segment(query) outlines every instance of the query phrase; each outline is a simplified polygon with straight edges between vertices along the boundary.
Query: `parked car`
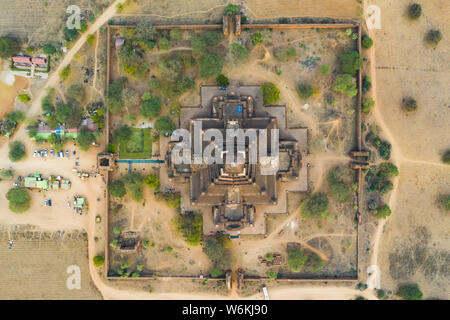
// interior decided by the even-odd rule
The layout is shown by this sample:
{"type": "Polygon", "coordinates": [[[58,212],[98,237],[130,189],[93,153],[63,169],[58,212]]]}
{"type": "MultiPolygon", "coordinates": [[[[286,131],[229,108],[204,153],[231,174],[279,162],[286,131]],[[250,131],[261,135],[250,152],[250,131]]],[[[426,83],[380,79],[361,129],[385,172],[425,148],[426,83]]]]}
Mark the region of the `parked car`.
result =
{"type": "Polygon", "coordinates": [[[47,205],[48,202],[46,198],[44,201],[44,206],[48,206],[47,205]]]}
{"type": "Polygon", "coordinates": [[[60,159],[60,153],[58,152],[56,154],[58,159],[59,157],[60,159]]]}
{"type": "Polygon", "coordinates": [[[70,153],[70,151],[68,150],[66,150],[66,157],[69,157],[70,153]]]}
{"type": "Polygon", "coordinates": [[[34,150],[33,157],[36,157],[38,152],[37,150],[34,150]]]}
{"type": "Polygon", "coordinates": [[[21,186],[20,182],[14,182],[13,185],[15,187],[20,187],[21,186]]]}
{"type": "Polygon", "coordinates": [[[76,150],[74,150],[73,153],[73,155],[76,155],[76,150]]]}
{"type": "Polygon", "coordinates": [[[51,149],[50,151],[50,155],[54,156],[55,152],[54,154],[54,149],[51,149]]]}
{"type": "Polygon", "coordinates": [[[66,204],[69,209],[71,206],[70,201],[66,201],[68,202],[66,204]]]}
{"type": "Polygon", "coordinates": [[[51,207],[52,205],[51,199],[48,199],[48,206],[51,207]]]}
{"type": "Polygon", "coordinates": [[[64,152],[62,151],[59,152],[61,158],[64,158],[64,152]]]}

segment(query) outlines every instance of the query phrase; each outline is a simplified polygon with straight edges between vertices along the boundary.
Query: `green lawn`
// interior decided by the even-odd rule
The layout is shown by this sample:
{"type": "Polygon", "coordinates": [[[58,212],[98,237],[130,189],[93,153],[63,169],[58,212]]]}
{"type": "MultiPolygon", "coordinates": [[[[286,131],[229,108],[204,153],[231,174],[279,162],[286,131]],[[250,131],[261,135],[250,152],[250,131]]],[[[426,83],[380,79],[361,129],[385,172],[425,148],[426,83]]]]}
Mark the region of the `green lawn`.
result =
{"type": "Polygon", "coordinates": [[[133,133],[129,139],[124,141],[120,140],[119,151],[119,159],[144,159],[151,158],[152,150],[152,146],[151,129],[132,128],[133,133]]]}

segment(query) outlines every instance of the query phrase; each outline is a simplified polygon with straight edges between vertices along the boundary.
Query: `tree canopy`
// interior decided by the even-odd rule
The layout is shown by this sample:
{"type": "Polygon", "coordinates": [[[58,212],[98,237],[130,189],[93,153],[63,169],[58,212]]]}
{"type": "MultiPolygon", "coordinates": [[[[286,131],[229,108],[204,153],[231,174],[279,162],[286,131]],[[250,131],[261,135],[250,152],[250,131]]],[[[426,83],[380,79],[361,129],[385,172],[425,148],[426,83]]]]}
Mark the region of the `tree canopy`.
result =
{"type": "Polygon", "coordinates": [[[423,294],[420,289],[418,285],[419,284],[410,284],[406,285],[403,285],[399,287],[398,294],[399,296],[406,300],[422,300],[423,298],[423,294]]]}
{"type": "Polygon", "coordinates": [[[200,58],[199,63],[199,71],[200,77],[205,78],[209,78],[216,77],[221,73],[223,66],[223,61],[221,57],[216,54],[205,54],[200,58]]]}
{"type": "Polygon", "coordinates": [[[229,249],[226,249],[231,245],[230,240],[227,235],[221,233],[217,233],[212,236],[209,236],[204,243],[203,250],[205,253],[214,264],[220,268],[224,269],[228,269],[230,264],[230,254],[229,249]]]}
{"type": "Polygon", "coordinates": [[[387,217],[391,215],[392,211],[391,210],[387,204],[385,204],[377,208],[375,212],[378,217],[378,218],[382,219],[386,219],[387,217]]]}
{"type": "Polygon", "coordinates": [[[191,41],[192,52],[197,55],[205,52],[207,45],[207,43],[205,39],[199,35],[196,35],[191,41]]]}
{"type": "Polygon", "coordinates": [[[298,272],[300,271],[307,260],[307,256],[302,252],[300,248],[288,248],[287,253],[288,265],[290,269],[294,272],[298,272]]]}
{"type": "Polygon", "coordinates": [[[310,97],[314,94],[314,88],[310,85],[305,83],[303,84],[299,84],[297,88],[297,92],[298,94],[301,98],[306,99],[310,97]]]}
{"type": "Polygon", "coordinates": [[[339,57],[339,59],[341,67],[343,73],[348,74],[352,76],[355,76],[357,71],[362,68],[362,61],[358,52],[354,50],[350,50],[343,52],[339,57]]]}
{"type": "Polygon", "coordinates": [[[216,84],[221,87],[225,87],[229,85],[229,80],[225,75],[221,74],[218,76],[217,76],[216,80],[216,84]]]}
{"type": "Polygon", "coordinates": [[[0,37],[0,57],[3,58],[8,58],[17,54],[20,50],[20,46],[18,41],[12,38],[8,37],[0,37]]]}
{"type": "Polygon", "coordinates": [[[9,202],[9,207],[12,212],[17,213],[22,213],[28,210],[30,207],[31,198],[28,192],[25,188],[17,187],[11,189],[6,193],[6,197],[9,202]]]}
{"type": "Polygon", "coordinates": [[[26,154],[25,149],[25,147],[22,142],[18,141],[14,141],[10,143],[9,144],[9,151],[8,155],[10,160],[13,162],[15,162],[19,161],[24,158],[26,154]]]}
{"type": "Polygon", "coordinates": [[[261,87],[261,88],[263,95],[263,101],[264,105],[268,105],[272,104],[276,102],[280,99],[280,90],[276,87],[274,83],[269,82],[265,82],[261,87]]]}
{"type": "Polygon", "coordinates": [[[107,108],[113,113],[117,113],[123,110],[123,105],[122,95],[123,87],[123,82],[124,82],[121,78],[121,80],[114,81],[114,82],[110,84],[107,92],[106,103],[107,108]]]}
{"type": "Polygon", "coordinates": [[[421,15],[422,11],[422,7],[421,5],[417,3],[412,3],[408,8],[408,14],[410,18],[414,20],[419,18],[421,15]]]}
{"type": "Polygon", "coordinates": [[[316,193],[309,196],[304,199],[301,206],[301,213],[302,217],[307,218],[326,218],[329,214],[328,208],[329,202],[328,197],[324,194],[320,193],[316,193]]]}
{"type": "Polygon", "coordinates": [[[86,126],[82,126],[79,131],[77,138],[77,142],[80,149],[84,151],[85,151],[89,150],[90,146],[96,141],[96,139],[93,133],[88,130],[86,126]]]}
{"type": "Polygon", "coordinates": [[[143,200],[142,187],[144,178],[143,177],[140,173],[128,173],[122,178],[125,188],[127,192],[133,200],[137,202],[141,202],[143,200]]]}
{"type": "Polygon", "coordinates": [[[356,87],[356,83],[353,81],[353,77],[349,74],[344,74],[336,79],[333,88],[334,91],[342,93],[350,97],[357,95],[358,91],[356,87]]]}
{"type": "Polygon", "coordinates": [[[158,97],[151,97],[150,99],[146,100],[144,100],[141,107],[139,111],[140,115],[146,118],[153,119],[160,115],[161,110],[162,102],[160,98],[158,97]]]}
{"type": "Polygon", "coordinates": [[[202,215],[197,213],[188,213],[186,214],[179,214],[174,218],[173,223],[176,228],[178,233],[183,236],[184,240],[191,246],[196,246],[200,244],[202,235],[202,225],[203,221],[202,219],[202,215]]]}
{"type": "Polygon", "coordinates": [[[67,90],[66,95],[67,98],[80,102],[78,103],[82,103],[85,97],[85,92],[84,87],[83,85],[79,83],[74,83],[76,84],[72,84],[67,90]]]}
{"type": "Polygon", "coordinates": [[[234,42],[236,43],[232,43],[229,47],[229,50],[231,54],[233,62],[236,63],[240,63],[248,59],[248,58],[250,54],[248,50],[238,42],[234,42]]]}
{"type": "Polygon", "coordinates": [[[332,169],[328,172],[327,179],[328,183],[330,187],[330,193],[332,197],[341,203],[346,203],[350,198],[351,191],[348,185],[348,173],[346,169],[341,167],[336,168],[332,169]]]}
{"type": "Polygon", "coordinates": [[[158,119],[155,124],[155,129],[158,133],[163,134],[169,134],[176,129],[176,126],[174,122],[167,116],[163,116],[158,119]]]}
{"type": "Polygon", "coordinates": [[[112,196],[121,198],[126,195],[126,190],[124,184],[121,180],[116,180],[109,183],[108,184],[108,190],[109,192],[112,196]]]}
{"type": "Polygon", "coordinates": [[[149,188],[154,189],[159,188],[160,180],[158,176],[154,174],[150,174],[145,177],[144,182],[149,188]]]}

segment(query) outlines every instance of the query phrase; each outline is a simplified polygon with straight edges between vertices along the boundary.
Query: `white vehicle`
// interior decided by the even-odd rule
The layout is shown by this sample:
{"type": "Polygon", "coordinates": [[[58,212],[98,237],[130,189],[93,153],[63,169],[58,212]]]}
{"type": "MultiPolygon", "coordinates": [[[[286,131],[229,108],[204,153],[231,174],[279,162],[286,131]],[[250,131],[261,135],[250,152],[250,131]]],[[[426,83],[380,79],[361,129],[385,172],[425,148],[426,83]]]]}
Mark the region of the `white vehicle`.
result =
{"type": "Polygon", "coordinates": [[[33,157],[36,157],[38,152],[36,149],[33,154],[33,157]]]}
{"type": "Polygon", "coordinates": [[[262,287],[265,299],[265,300],[269,300],[269,297],[267,288],[264,284],[262,287]]]}
{"type": "Polygon", "coordinates": [[[70,201],[66,201],[68,202],[66,204],[69,209],[71,206],[70,201]]]}

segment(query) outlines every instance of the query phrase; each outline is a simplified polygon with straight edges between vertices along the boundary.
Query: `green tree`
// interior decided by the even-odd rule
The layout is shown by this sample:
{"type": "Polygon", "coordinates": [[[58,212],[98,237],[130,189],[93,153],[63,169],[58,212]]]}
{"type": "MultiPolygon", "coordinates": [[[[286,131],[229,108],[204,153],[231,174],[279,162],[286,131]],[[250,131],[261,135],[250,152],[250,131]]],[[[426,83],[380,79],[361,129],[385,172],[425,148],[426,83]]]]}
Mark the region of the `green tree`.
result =
{"type": "Polygon", "coordinates": [[[363,48],[368,49],[372,47],[373,45],[373,40],[367,35],[363,35],[362,39],[362,43],[361,43],[363,48]]]}
{"type": "Polygon", "coordinates": [[[176,101],[171,101],[169,104],[169,110],[170,114],[176,115],[180,115],[181,113],[181,106],[180,102],[175,100],[176,101]]]}
{"type": "Polygon", "coordinates": [[[195,87],[195,81],[192,79],[188,77],[184,77],[182,78],[176,82],[176,88],[177,92],[181,94],[194,89],[195,87]]]}
{"type": "Polygon", "coordinates": [[[205,78],[209,78],[216,77],[221,73],[223,66],[223,61],[221,57],[216,54],[204,54],[199,60],[199,71],[200,77],[205,78]]]}
{"type": "Polygon", "coordinates": [[[307,260],[307,256],[299,249],[301,248],[288,248],[287,251],[288,267],[294,272],[298,272],[300,271],[307,260]]]}
{"type": "Polygon", "coordinates": [[[214,31],[209,31],[205,32],[203,37],[207,45],[211,47],[216,46],[220,41],[220,35],[218,32],[214,31]]]}
{"type": "Polygon", "coordinates": [[[418,105],[417,106],[417,101],[413,98],[409,97],[402,99],[402,106],[405,111],[409,112],[413,112],[417,111],[418,105]]]}
{"type": "Polygon", "coordinates": [[[371,77],[369,76],[364,76],[362,80],[362,93],[364,93],[370,90],[372,84],[371,83],[371,77]]]}
{"type": "Polygon", "coordinates": [[[107,92],[106,103],[107,108],[113,113],[119,113],[123,108],[122,92],[123,90],[123,80],[117,80],[110,84],[107,92]]]}
{"type": "Polygon", "coordinates": [[[205,52],[207,45],[206,41],[204,38],[199,35],[196,35],[191,41],[192,52],[197,55],[205,52]]]}
{"type": "Polygon", "coordinates": [[[158,97],[152,97],[149,99],[144,101],[139,111],[140,115],[146,118],[153,119],[160,115],[161,110],[162,102],[160,98],[158,97]]]}
{"type": "Polygon", "coordinates": [[[13,179],[14,175],[14,171],[10,169],[0,169],[0,179],[6,180],[10,180],[13,179]]]}
{"type": "Polygon", "coordinates": [[[114,137],[114,141],[118,142],[117,143],[121,141],[125,141],[131,138],[133,131],[129,126],[124,125],[115,130],[113,137],[114,137]]]}
{"type": "Polygon", "coordinates": [[[277,274],[274,270],[270,270],[268,274],[269,279],[274,280],[278,279],[277,278],[277,274]]]}
{"type": "Polygon", "coordinates": [[[320,69],[320,73],[323,75],[328,75],[330,72],[330,66],[328,65],[321,65],[320,69]]]}
{"type": "Polygon", "coordinates": [[[29,95],[27,94],[20,94],[18,96],[18,100],[21,102],[25,102],[23,103],[30,101],[31,99],[29,95]]]}
{"type": "Polygon", "coordinates": [[[352,76],[349,74],[344,74],[336,79],[333,88],[334,91],[342,93],[350,97],[357,95],[358,91],[356,87],[356,83],[353,80],[352,76]]]}
{"type": "Polygon", "coordinates": [[[42,50],[43,50],[44,53],[50,55],[54,54],[56,51],[55,47],[53,45],[49,44],[47,45],[45,45],[42,50]]]}
{"type": "Polygon", "coordinates": [[[185,214],[178,214],[172,221],[177,231],[184,239],[188,244],[192,246],[196,246],[200,244],[202,235],[202,226],[203,224],[202,215],[197,213],[189,213],[185,214]]]}
{"type": "Polygon", "coordinates": [[[263,95],[263,101],[264,105],[268,105],[272,104],[276,102],[280,99],[280,90],[276,87],[274,83],[269,82],[265,82],[261,87],[261,88],[263,95]]]}
{"type": "Polygon", "coordinates": [[[225,9],[225,15],[232,16],[237,14],[240,13],[240,6],[238,5],[230,4],[229,3],[225,9]]]}
{"type": "Polygon", "coordinates": [[[224,272],[223,270],[216,265],[214,265],[210,268],[209,273],[212,278],[217,278],[223,276],[224,272]]]}
{"type": "Polygon", "coordinates": [[[378,169],[377,176],[378,177],[382,179],[385,179],[395,177],[399,175],[399,171],[397,167],[392,163],[388,162],[385,162],[380,165],[378,169]]]}
{"type": "Polygon", "coordinates": [[[208,237],[204,243],[203,251],[213,263],[214,263],[220,268],[224,269],[228,269],[230,264],[230,253],[228,248],[230,244],[230,241],[227,235],[219,233],[217,233],[212,236],[208,237]]]}
{"type": "Polygon", "coordinates": [[[116,235],[121,235],[122,232],[120,227],[118,226],[114,226],[113,229],[113,233],[116,235]]]}
{"type": "Polygon", "coordinates": [[[87,43],[92,44],[90,45],[94,44],[96,38],[94,34],[88,34],[86,39],[87,43]]]}
{"type": "Polygon", "coordinates": [[[112,196],[121,198],[126,195],[126,190],[124,184],[121,180],[116,180],[109,183],[108,184],[108,190],[109,192],[112,196]]]}
{"type": "Polygon", "coordinates": [[[77,39],[78,35],[78,31],[75,29],[70,29],[66,27],[63,30],[64,35],[66,40],[69,41],[73,41],[77,39]]]}
{"type": "Polygon", "coordinates": [[[9,144],[9,151],[8,155],[9,159],[13,162],[15,162],[19,161],[24,158],[26,154],[25,149],[25,147],[22,142],[18,141],[14,141],[10,143],[9,144]]]}
{"type": "Polygon", "coordinates": [[[229,50],[231,54],[233,62],[237,64],[238,64],[248,59],[249,55],[249,51],[243,46],[239,43],[235,42],[229,46],[229,50]]]}
{"type": "Polygon", "coordinates": [[[365,112],[363,113],[368,114],[374,106],[375,105],[375,101],[371,98],[363,98],[362,103],[362,112],[365,112]]]}
{"type": "Polygon", "coordinates": [[[41,101],[41,107],[44,114],[51,113],[52,113],[53,109],[53,106],[52,101],[50,96],[45,96],[41,101]]]}
{"type": "Polygon", "coordinates": [[[180,55],[173,55],[159,60],[157,66],[158,70],[163,78],[167,80],[174,81],[181,77],[181,72],[182,74],[184,68],[184,64],[183,60],[180,55]]]}
{"type": "Polygon", "coordinates": [[[105,258],[102,255],[98,255],[93,258],[93,263],[95,267],[99,267],[103,266],[105,258]]]}
{"type": "Polygon", "coordinates": [[[445,210],[450,211],[450,194],[448,195],[442,195],[439,200],[440,203],[445,210]]]}
{"type": "Polygon", "coordinates": [[[20,46],[18,41],[12,38],[8,37],[0,37],[0,57],[3,58],[9,58],[19,53],[20,50],[20,46]]]}
{"type": "Polygon", "coordinates": [[[339,57],[339,59],[342,71],[344,74],[348,74],[352,76],[355,76],[357,71],[362,68],[362,61],[358,52],[354,50],[350,50],[343,52],[339,57]]]}
{"type": "Polygon", "coordinates": [[[181,35],[181,30],[179,29],[174,29],[170,30],[170,39],[177,41],[180,39],[181,35]]]}
{"type": "Polygon", "coordinates": [[[438,45],[438,44],[442,39],[442,32],[441,34],[440,30],[431,30],[427,33],[426,37],[426,41],[430,46],[434,47],[438,45]]]}
{"type": "Polygon", "coordinates": [[[423,294],[419,288],[418,284],[407,284],[409,285],[404,285],[400,286],[397,295],[406,300],[422,300],[423,298],[423,294]]]}
{"type": "Polygon", "coordinates": [[[145,177],[144,182],[150,189],[154,189],[159,188],[160,181],[159,177],[154,174],[150,174],[145,177]]]}
{"type": "Polygon", "coordinates": [[[125,188],[127,192],[133,200],[137,202],[141,202],[143,200],[142,187],[144,178],[143,177],[140,173],[128,173],[122,178],[125,188]]]}
{"type": "Polygon", "coordinates": [[[258,31],[253,34],[251,39],[252,39],[253,46],[254,44],[255,46],[261,43],[262,43],[263,39],[263,35],[262,35],[261,31],[258,31]]]}
{"type": "Polygon", "coordinates": [[[341,203],[346,203],[350,198],[351,191],[345,180],[349,180],[345,178],[346,174],[346,169],[339,167],[332,169],[328,172],[327,178],[330,188],[330,193],[332,197],[341,203]]]}
{"type": "Polygon", "coordinates": [[[391,215],[392,211],[391,210],[387,204],[385,204],[381,206],[375,212],[378,217],[378,218],[382,219],[386,219],[387,217],[391,215]]]}
{"type": "Polygon", "coordinates": [[[300,97],[304,99],[306,99],[310,97],[314,94],[314,89],[311,85],[307,84],[299,84],[297,88],[297,92],[300,97]]]}
{"type": "Polygon", "coordinates": [[[445,152],[442,157],[442,162],[446,164],[450,164],[450,150],[449,150],[445,152]]]}
{"type": "Polygon", "coordinates": [[[66,122],[69,117],[72,113],[73,112],[72,107],[68,104],[60,104],[56,106],[55,110],[55,114],[56,120],[61,123],[62,123],[66,122]]]}
{"type": "Polygon", "coordinates": [[[422,11],[422,7],[421,5],[417,3],[412,3],[408,8],[408,14],[410,18],[411,19],[415,20],[419,18],[421,15],[422,11]]]}
{"type": "Polygon", "coordinates": [[[122,92],[122,99],[124,106],[127,110],[136,107],[141,104],[141,99],[139,96],[138,92],[131,88],[124,88],[122,92]]]}
{"type": "Polygon", "coordinates": [[[28,210],[30,207],[31,198],[28,192],[25,188],[17,187],[10,189],[6,194],[6,199],[9,200],[9,208],[12,212],[17,213],[22,213],[28,210]]]}
{"type": "Polygon", "coordinates": [[[160,38],[157,44],[159,49],[162,50],[169,50],[171,46],[170,42],[167,38],[163,37],[161,38],[160,38]]]}
{"type": "Polygon", "coordinates": [[[301,211],[302,217],[307,218],[326,218],[329,214],[328,208],[329,202],[328,197],[324,194],[320,193],[316,193],[309,196],[304,199],[301,206],[301,211]]]}
{"type": "Polygon", "coordinates": [[[88,151],[90,147],[96,140],[96,139],[93,133],[88,130],[86,126],[82,126],[79,131],[77,138],[77,143],[80,149],[84,151],[88,151]]]}
{"type": "Polygon", "coordinates": [[[85,96],[85,92],[84,87],[83,85],[79,83],[74,83],[76,84],[73,84],[67,89],[66,96],[69,99],[77,101],[81,104],[84,100],[85,96]]]}
{"type": "Polygon", "coordinates": [[[6,118],[7,120],[12,122],[16,124],[24,120],[25,119],[25,115],[23,112],[19,111],[14,111],[10,113],[6,116],[6,118]]]}
{"type": "Polygon", "coordinates": [[[225,75],[221,74],[217,76],[216,80],[216,84],[221,87],[227,87],[229,84],[229,80],[225,75]]]}
{"type": "Polygon", "coordinates": [[[315,273],[321,270],[325,265],[325,261],[319,256],[316,253],[312,252],[307,255],[307,260],[304,266],[305,267],[305,271],[308,272],[315,273]]]}
{"type": "Polygon", "coordinates": [[[170,118],[171,117],[165,116],[163,116],[158,119],[155,124],[155,130],[160,134],[169,134],[176,129],[176,126],[170,118]]]}
{"type": "Polygon", "coordinates": [[[68,65],[61,69],[61,71],[59,73],[60,78],[64,80],[65,80],[69,77],[71,70],[70,65],[68,65]]]}

